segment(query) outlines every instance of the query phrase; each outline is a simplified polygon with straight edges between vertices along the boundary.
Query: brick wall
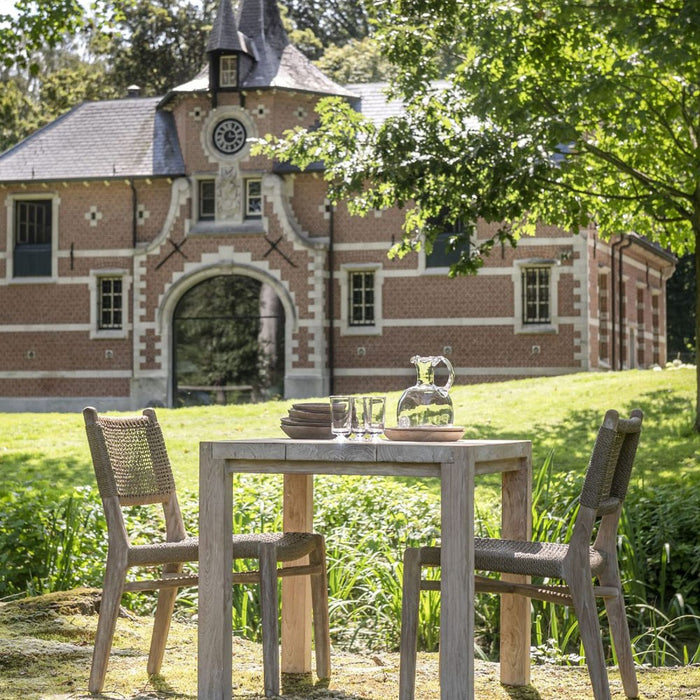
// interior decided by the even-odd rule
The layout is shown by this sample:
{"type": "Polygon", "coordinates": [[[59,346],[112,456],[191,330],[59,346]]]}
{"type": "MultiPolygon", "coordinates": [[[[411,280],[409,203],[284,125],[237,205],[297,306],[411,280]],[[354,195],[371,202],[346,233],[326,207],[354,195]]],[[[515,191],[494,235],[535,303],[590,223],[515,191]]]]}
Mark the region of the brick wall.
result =
{"type": "MultiPolygon", "coordinates": [[[[164,178],[27,184],[15,187],[0,184],[0,201],[6,205],[0,220],[0,405],[12,406],[1,397],[128,397],[134,408],[148,401],[168,402],[172,369],[171,318],[178,301],[192,286],[217,274],[248,274],[270,285],[288,310],[285,346],[288,385],[295,394],[324,392],[329,375],[331,324],[335,391],[398,390],[411,384],[415,375],[409,359],[414,354],[448,354],[461,384],[610,367],[613,351],[619,360],[622,337],[623,366],[646,366],[665,360],[665,282],[659,259],[649,249],[634,245],[623,250],[623,284],[617,284],[608,242],[598,240],[593,230],[575,237],[553,226],[538,226],[536,238],[523,238],[515,250],[496,246],[477,277],[448,279],[444,270],[425,269],[424,253],[411,253],[399,260],[388,260],[387,251],[402,235],[403,212],[397,209],[353,217],[342,203],[331,213],[325,198],[326,186],[319,174],[305,173],[264,178],[263,216],[258,222],[230,221],[206,231],[198,230],[192,175],[220,176],[228,167],[236,177],[267,174],[271,165],[262,157],[243,153],[229,162],[212,153],[202,135],[222,113],[241,114],[253,137],[313,123],[314,96],[271,90],[221,96],[216,113],[204,96],[179,96],[171,104],[189,176],[172,181],[164,178]],[[7,278],[7,261],[13,254],[7,223],[12,196],[38,195],[59,199],[57,237],[57,279],[22,281],[7,278]],[[548,327],[524,328],[516,312],[520,300],[520,266],[530,260],[550,261],[553,286],[553,321],[548,327]],[[376,328],[350,330],[342,313],[348,267],[374,269],[381,299],[376,328]],[[95,270],[120,270],[124,272],[126,327],[120,335],[95,333],[95,270]],[[328,268],[328,241],[332,233],[334,270],[328,268]],[[620,289],[623,293],[624,321],[619,331],[620,289]],[[331,289],[333,321],[329,320],[331,289]]],[[[478,222],[475,233],[480,240],[495,234],[497,225],[478,222]]]]}

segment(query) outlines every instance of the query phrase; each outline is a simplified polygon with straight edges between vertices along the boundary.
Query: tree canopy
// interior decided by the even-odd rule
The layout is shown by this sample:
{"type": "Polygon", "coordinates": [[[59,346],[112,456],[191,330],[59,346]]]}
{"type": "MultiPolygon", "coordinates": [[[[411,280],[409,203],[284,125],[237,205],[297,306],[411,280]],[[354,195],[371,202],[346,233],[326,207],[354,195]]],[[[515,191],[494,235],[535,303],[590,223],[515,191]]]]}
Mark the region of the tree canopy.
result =
{"type": "Polygon", "coordinates": [[[353,39],[341,46],[331,45],[325,48],[323,55],[314,62],[320,70],[339,84],[381,82],[386,80],[390,71],[390,64],[381,54],[381,48],[378,42],[372,37],[368,36],[360,40],[353,39]]]}
{"type": "Polygon", "coordinates": [[[39,71],[39,65],[35,58],[37,51],[55,47],[62,43],[66,34],[75,34],[84,24],[83,9],[78,0],[53,0],[49,2],[32,2],[28,0],[15,0],[14,5],[15,13],[0,13],[0,60],[6,70],[17,66],[30,69],[34,75],[39,71]]]}
{"type": "MultiPolygon", "coordinates": [[[[500,222],[493,240],[466,246],[469,229],[453,237],[453,245],[464,253],[450,274],[475,272],[493,245],[533,231],[536,220],[574,230],[593,225],[603,238],[636,232],[680,255],[698,250],[700,239],[700,5],[692,0],[458,0],[387,1],[374,7],[378,39],[394,69],[390,95],[405,102],[405,113],[375,126],[338,99],[326,99],[319,107],[320,127],[312,132],[289,131],[283,140],[266,139],[268,153],[303,165],[322,158],[333,200],[345,199],[358,212],[399,204],[407,206],[404,237],[392,252],[399,255],[424,244],[429,250],[437,230],[431,223],[449,214],[464,221],[500,222]]],[[[700,278],[700,258],[696,253],[695,275],[700,278]]],[[[695,427],[700,430],[700,393],[695,427]]]]}
{"type": "Polygon", "coordinates": [[[285,7],[288,16],[297,30],[308,30],[319,40],[319,49],[317,55],[310,55],[311,58],[319,58],[323,52],[323,47],[333,46],[342,46],[351,40],[360,41],[369,35],[371,30],[369,16],[363,0],[282,0],[281,4],[285,7]]]}
{"type": "Polygon", "coordinates": [[[194,78],[206,64],[205,51],[214,11],[210,3],[199,4],[186,0],[175,2],[168,0],[105,0],[106,6],[111,7],[113,18],[109,32],[95,31],[92,42],[94,51],[109,60],[111,82],[124,93],[128,86],[134,84],[141,88],[143,94],[155,96],[164,94],[171,89],[194,78]]]}
{"type": "Polygon", "coordinates": [[[171,88],[192,79],[204,66],[204,53],[214,9],[211,1],[201,4],[184,0],[174,3],[164,0],[97,0],[88,13],[78,2],[34,3],[17,0],[14,14],[0,15],[0,116],[0,152],[85,100],[110,99],[125,96],[127,86],[137,84],[145,95],[161,95],[171,88]]]}

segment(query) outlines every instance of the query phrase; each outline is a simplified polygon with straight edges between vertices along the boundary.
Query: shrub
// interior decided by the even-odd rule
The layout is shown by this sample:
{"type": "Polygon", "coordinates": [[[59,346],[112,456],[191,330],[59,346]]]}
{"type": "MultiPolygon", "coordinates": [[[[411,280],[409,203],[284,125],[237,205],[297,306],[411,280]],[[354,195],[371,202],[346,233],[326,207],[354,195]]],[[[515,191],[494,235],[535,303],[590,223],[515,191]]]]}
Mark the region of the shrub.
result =
{"type": "Polygon", "coordinates": [[[66,590],[79,585],[99,585],[102,575],[102,568],[106,555],[106,528],[101,505],[92,490],[86,487],[77,488],[73,492],[57,496],[49,489],[29,485],[0,495],[0,565],[4,574],[0,582],[0,598],[21,594],[39,594],[56,590],[66,590]]]}
{"type": "MultiPolygon", "coordinates": [[[[332,634],[337,645],[349,649],[397,649],[400,632],[402,557],[404,547],[431,544],[440,539],[439,491],[432,482],[364,477],[326,478],[315,480],[315,527],[326,535],[332,634]]],[[[700,493],[692,487],[659,489],[652,493],[632,486],[619,529],[619,556],[631,630],[638,661],[658,665],[699,661],[700,618],[698,614],[700,546],[696,524],[700,519],[700,493]]],[[[42,593],[82,586],[101,586],[108,536],[97,490],[84,487],[59,496],[47,488],[27,485],[0,496],[0,566],[5,573],[0,583],[0,597],[42,593]]],[[[570,525],[577,509],[583,474],[556,473],[552,453],[536,472],[533,491],[533,533],[539,540],[562,541],[570,537],[570,525]]],[[[281,479],[237,474],[234,484],[234,532],[269,531],[281,528],[281,479]]],[[[576,618],[566,607],[533,601],[533,656],[543,662],[581,663],[582,655],[576,618]]],[[[497,658],[499,634],[499,596],[479,595],[475,609],[477,641],[485,658],[497,658]]],[[[233,594],[233,628],[238,634],[259,641],[258,586],[235,586],[233,594]]],[[[431,650],[438,649],[440,595],[429,591],[421,596],[419,647],[431,650]]],[[[161,526],[151,507],[133,507],[127,510],[127,526],[135,541],[152,535],[161,526]]],[[[482,536],[498,536],[498,509],[486,507],[476,512],[475,532],[482,536]]],[[[198,506],[195,494],[182,492],[180,500],[187,531],[197,532],[198,506]]],[[[197,609],[197,589],[182,590],[176,615],[194,615],[197,609]]],[[[156,597],[140,594],[124,599],[136,612],[151,614],[156,597]]],[[[605,635],[609,659],[614,661],[614,651],[605,635]]]]}

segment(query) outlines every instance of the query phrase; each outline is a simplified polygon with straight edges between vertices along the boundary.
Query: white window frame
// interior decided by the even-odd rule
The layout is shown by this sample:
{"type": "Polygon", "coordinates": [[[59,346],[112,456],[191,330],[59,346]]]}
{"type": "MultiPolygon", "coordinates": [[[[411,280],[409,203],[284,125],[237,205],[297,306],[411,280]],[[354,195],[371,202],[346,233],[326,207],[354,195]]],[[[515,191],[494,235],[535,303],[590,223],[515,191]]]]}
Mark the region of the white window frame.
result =
{"type": "Polygon", "coordinates": [[[204,176],[196,178],[195,185],[196,183],[194,200],[195,210],[195,222],[201,222],[216,221],[216,178],[213,176],[204,176]],[[202,207],[201,186],[207,182],[212,184],[214,188],[214,211],[212,216],[202,217],[202,207]]]}
{"type": "Polygon", "coordinates": [[[383,270],[380,264],[342,264],[340,268],[339,278],[341,299],[340,308],[341,317],[340,330],[341,336],[348,335],[362,336],[381,335],[383,331],[382,298],[383,270]],[[374,277],[374,325],[350,325],[350,310],[349,306],[350,278],[352,273],[373,273],[374,277]]]}
{"type": "Polygon", "coordinates": [[[8,195],[6,202],[7,215],[6,278],[9,283],[18,284],[44,283],[58,280],[58,245],[59,233],[58,229],[60,198],[56,193],[44,192],[45,193],[19,194],[8,195]],[[15,215],[17,202],[45,200],[51,200],[51,274],[44,276],[14,276],[15,222],[15,215]]]}
{"type": "Polygon", "coordinates": [[[532,334],[557,333],[559,324],[558,313],[558,293],[560,270],[560,264],[558,260],[552,259],[525,259],[515,261],[513,273],[514,301],[514,333],[519,334],[532,334]],[[523,272],[525,268],[547,268],[549,272],[549,297],[550,319],[548,323],[523,323],[523,272]]]}
{"type": "Polygon", "coordinates": [[[249,177],[244,178],[245,188],[245,211],[244,218],[249,219],[258,219],[262,217],[263,200],[262,189],[262,177],[249,177]],[[259,188],[259,193],[256,195],[251,195],[250,190],[250,186],[253,184],[258,184],[259,188]],[[257,199],[259,202],[259,207],[256,211],[252,210],[250,204],[252,199],[257,199]]]}
{"type": "Polygon", "coordinates": [[[112,276],[102,275],[98,277],[97,293],[98,305],[98,324],[99,330],[121,330],[123,327],[123,311],[124,307],[123,288],[123,279],[121,275],[117,276],[112,276]],[[106,310],[111,318],[111,324],[104,324],[104,316],[106,310]],[[117,293],[114,288],[118,281],[120,287],[118,292],[119,304],[115,303],[117,293]],[[113,301],[105,308],[104,300],[108,297],[113,301]],[[105,290],[105,283],[110,283],[108,290],[105,290]],[[114,318],[118,312],[119,318],[118,323],[114,318]]]}
{"type": "Polygon", "coordinates": [[[238,87],[238,57],[235,55],[221,55],[219,61],[219,86],[225,88],[233,88],[238,87]]]}
{"type": "MultiPolygon", "coordinates": [[[[419,256],[419,274],[427,276],[444,276],[449,273],[450,266],[428,266],[428,259],[429,257],[425,249],[425,244],[423,244],[419,256]]],[[[459,226],[461,226],[463,232],[469,232],[469,244],[470,248],[475,245],[477,233],[476,226],[473,222],[460,220],[459,226]]],[[[441,235],[451,235],[457,233],[456,231],[443,231],[441,235]]],[[[436,244],[444,246],[444,241],[438,242],[437,236],[433,244],[434,248],[436,244]]]]}
{"type": "Polygon", "coordinates": [[[126,269],[99,269],[90,271],[90,339],[119,339],[128,337],[130,327],[129,304],[129,297],[131,286],[131,278],[126,269]],[[99,312],[101,300],[101,279],[106,278],[122,278],[122,326],[118,329],[100,329],[100,321],[99,312]]]}

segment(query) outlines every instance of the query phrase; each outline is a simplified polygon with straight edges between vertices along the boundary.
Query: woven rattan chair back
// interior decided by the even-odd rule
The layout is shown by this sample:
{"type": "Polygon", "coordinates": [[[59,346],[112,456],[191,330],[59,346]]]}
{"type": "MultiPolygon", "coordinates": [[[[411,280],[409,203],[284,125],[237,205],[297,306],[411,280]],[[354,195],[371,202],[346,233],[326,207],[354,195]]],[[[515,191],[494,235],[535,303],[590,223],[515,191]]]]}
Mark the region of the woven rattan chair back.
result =
{"type": "MultiPolygon", "coordinates": [[[[588,558],[590,546],[600,559],[600,567],[605,566],[606,561],[616,560],[617,532],[623,504],[627,491],[640,438],[643,416],[641,410],[635,408],[627,419],[622,419],[614,409],[606,412],[603,423],[599,429],[583,483],[578,510],[569,547],[568,560],[588,558]]],[[[532,574],[549,575],[546,571],[539,572],[535,569],[532,574]]]]}
{"type": "Polygon", "coordinates": [[[629,419],[620,419],[616,411],[608,411],[598,433],[585,478],[580,499],[581,505],[593,509],[597,516],[602,516],[619,510],[625,498],[640,437],[642,422],[642,413],[638,408],[631,412],[629,419]]]}
{"type": "Polygon", "coordinates": [[[164,502],[175,492],[175,484],[162,432],[153,409],[145,409],[142,415],[125,417],[98,416],[96,409],[88,408],[84,411],[88,441],[91,449],[94,468],[101,496],[105,498],[117,496],[122,505],[137,505],[164,502]]]}

